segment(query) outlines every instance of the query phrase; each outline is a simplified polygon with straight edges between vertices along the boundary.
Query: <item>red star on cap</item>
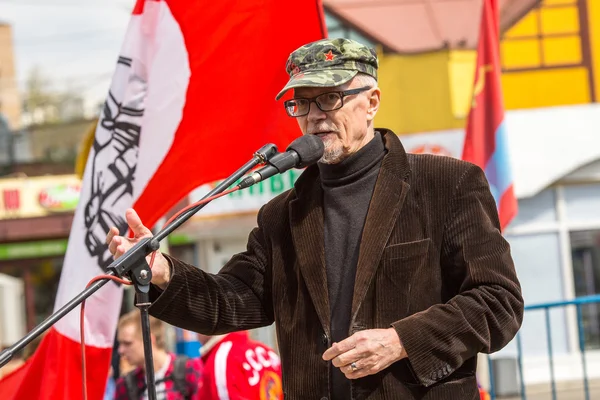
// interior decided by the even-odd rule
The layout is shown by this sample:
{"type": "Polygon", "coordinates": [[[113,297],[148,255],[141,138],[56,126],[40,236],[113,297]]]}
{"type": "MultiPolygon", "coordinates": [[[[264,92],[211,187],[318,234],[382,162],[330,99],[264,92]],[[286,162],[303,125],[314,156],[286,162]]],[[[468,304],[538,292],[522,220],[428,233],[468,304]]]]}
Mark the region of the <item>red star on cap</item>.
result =
{"type": "Polygon", "coordinates": [[[328,61],[333,61],[335,57],[335,56],[332,52],[332,50],[331,50],[327,53],[325,53],[325,60],[328,61]]]}

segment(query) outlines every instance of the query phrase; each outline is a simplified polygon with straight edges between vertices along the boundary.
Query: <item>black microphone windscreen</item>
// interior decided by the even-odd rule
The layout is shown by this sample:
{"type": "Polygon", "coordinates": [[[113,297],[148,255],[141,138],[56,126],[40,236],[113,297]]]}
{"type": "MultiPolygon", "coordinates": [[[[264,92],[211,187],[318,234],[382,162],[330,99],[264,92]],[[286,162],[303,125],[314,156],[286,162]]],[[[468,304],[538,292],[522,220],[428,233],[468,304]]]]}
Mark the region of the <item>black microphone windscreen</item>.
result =
{"type": "Polygon", "coordinates": [[[315,163],[323,156],[324,150],[324,146],[323,142],[319,137],[312,135],[303,135],[295,140],[288,146],[286,150],[293,150],[299,155],[299,164],[295,167],[302,168],[315,163]]]}

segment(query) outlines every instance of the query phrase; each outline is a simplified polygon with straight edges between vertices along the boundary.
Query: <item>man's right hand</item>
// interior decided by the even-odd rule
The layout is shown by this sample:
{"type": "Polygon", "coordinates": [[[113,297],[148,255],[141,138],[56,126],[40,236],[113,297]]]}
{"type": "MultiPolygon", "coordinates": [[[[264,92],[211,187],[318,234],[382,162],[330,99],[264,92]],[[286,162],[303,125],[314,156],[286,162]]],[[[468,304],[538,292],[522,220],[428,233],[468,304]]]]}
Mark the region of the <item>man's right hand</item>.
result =
{"type": "MultiPolygon", "coordinates": [[[[132,209],[126,210],[126,221],[134,236],[133,238],[128,238],[120,235],[117,227],[111,227],[107,235],[106,240],[110,252],[116,260],[137,243],[140,239],[153,236],[151,230],[144,226],[138,214],[132,209]]],[[[164,290],[170,279],[170,268],[168,262],[161,252],[157,250],[152,269],[152,283],[164,290]]],[[[150,264],[151,254],[146,257],[147,262],[150,264]]]]}

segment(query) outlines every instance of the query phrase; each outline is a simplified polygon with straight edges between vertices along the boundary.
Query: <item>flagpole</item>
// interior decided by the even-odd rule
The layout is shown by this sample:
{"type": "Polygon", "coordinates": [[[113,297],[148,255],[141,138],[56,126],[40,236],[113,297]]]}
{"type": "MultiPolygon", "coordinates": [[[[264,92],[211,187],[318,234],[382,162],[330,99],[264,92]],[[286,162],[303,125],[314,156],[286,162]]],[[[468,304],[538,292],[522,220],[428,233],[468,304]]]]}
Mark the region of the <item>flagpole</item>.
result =
{"type": "MultiPolygon", "coordinates": [[[[124,254],[109,265],[107,273],[102,275],[107,277],[93,283],[11,346],[0,352],[0,368],[8,363],[14,355],[46,331],[62,318],[110,281],[110,277],[121,277],[126,276],[130,278],[136,289],[136,293],[140,295],[136,300],[136,305],[142,311],[142,333],[150,344],[149,323],[147,311],[150,304],[149,299],[149,290],[152,277],[151,269],[146,261],[146,256],[159,249],[161,240],[165,238],[178,227],[185,222],[206,205],[209,201],[194,207],[178,216],[172,223],[165,227],[156,236],[143,238],[124,254]]],[[[273,144],[267,144],[257,151],[251,160],[246,163],[202,198],[202,201],[222,192],[256,166],[267,162],[273,155],[277,154],[277,147],[273,144]]],[[[152,358],[151,346],[144,345],[149,400],[156,400],[150,396],[151,391],[155,391],[154,384],[151,389],[148,373],[154,378],[153,363],[147,364],[152,358]]]]}

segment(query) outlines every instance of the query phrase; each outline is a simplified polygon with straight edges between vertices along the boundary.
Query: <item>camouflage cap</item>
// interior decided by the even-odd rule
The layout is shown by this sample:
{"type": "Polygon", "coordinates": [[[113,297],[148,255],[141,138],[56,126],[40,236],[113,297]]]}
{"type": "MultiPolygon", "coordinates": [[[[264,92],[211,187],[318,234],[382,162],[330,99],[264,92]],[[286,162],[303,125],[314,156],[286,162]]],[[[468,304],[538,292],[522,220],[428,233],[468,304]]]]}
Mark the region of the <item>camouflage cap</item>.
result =
{"type": "Polygon", "coordinates": [[[333,87],[341,85],[352,79],[359,71],[372,76],[377,79],[378,60],[375,50],[353,40],[341,38],[325,39],[307,44],[297,49],[289,56],[286,66],[286,72],[290,75],[290,79],[283,89],[276,96],[277,101],[290,89],[300,87],[333,87]]]}

